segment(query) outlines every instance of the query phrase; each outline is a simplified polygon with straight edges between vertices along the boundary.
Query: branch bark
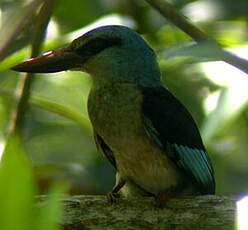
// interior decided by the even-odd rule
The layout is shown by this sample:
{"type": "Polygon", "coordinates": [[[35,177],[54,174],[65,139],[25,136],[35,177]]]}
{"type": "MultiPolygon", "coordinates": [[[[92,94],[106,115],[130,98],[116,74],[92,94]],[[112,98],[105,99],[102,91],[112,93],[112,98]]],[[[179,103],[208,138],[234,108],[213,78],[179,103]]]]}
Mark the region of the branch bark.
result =
{"type": "Polygon", "coordinates": [[[172,5],[165,0],[146,0],[149,4],[159,12],[168,20],[174,24],[197,42],[207,41],[208,42],[212,43],[221,53],[221,59],[227,63],[232,65],[241,70],[247,74],[248,74],[248,61],[235,55],[234,54],[222,49],[221,45],[215,40],[209,36],[197,27],[191,23],[189,21],[186,17],[178,12],[173,5],[172,5]]]}
{"type": "MultiPolygon", "coordinates": [[[[99,195],[95,196],[91,195],[81,195],[79,196],[72,196],[62,200],[62,205],[64,209],[64,214],[60,224],[64,230],[93,229],[106,229],[110,230],[115,229],[121,230],[132,229],[138,230],[153,229],[193,229],[210,230],[215,229],[222,230],[233,230],[235,225],[235,200],[227,197],[219,196],[203,196],[187,198],[175,199],[170,200],[165,208],[158,208],[154,206],[154,199],[149,197],[143,197],[128,199],[119,199],[116,204],[108,204],[105,196],[99,195]]],[[[38,204],[41,205],[48,199],[45,195],[38,198],[38,204]]]]}

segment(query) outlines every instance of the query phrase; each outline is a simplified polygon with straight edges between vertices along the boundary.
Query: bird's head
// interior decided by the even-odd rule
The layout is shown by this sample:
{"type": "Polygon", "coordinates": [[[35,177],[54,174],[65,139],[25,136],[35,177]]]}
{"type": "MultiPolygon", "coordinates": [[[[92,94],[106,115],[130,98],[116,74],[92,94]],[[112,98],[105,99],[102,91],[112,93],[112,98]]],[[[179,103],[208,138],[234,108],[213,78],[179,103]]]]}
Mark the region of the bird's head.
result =
{"type": "Polygon", "coordinates": [[[67,47],[48,52],[40,56],[28,60],[13,67],[12,69],[20,72],[41,73],[51,73],[68,70],[79,70],[87,72],[91,75],[98,81],[114,80],[119,81],[131,81],[139,82],[150,85],[153,83],[160,82],[160,74],[156,59],[156,56],[154,52],[140,35],[127,27],[112,25],[108,26],[99,27],[88,32],[76,39],[67,47]]]}

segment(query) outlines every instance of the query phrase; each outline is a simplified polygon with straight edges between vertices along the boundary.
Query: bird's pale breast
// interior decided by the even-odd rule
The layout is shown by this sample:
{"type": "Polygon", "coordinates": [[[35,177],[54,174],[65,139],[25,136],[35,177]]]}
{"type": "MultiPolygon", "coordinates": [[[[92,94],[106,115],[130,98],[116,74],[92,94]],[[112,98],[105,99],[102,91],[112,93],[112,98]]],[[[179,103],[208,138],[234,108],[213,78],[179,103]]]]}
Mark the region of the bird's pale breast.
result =
{"type": "Polygon", "coordinates": [[[137,86],[129,83],[116,83],[99,88],[93,88],[90,94],[88,104],[89,115],[94,129],[103,139],[106,144],[110,147],[114,154],[117,165],[117,169],[121,176],[127,180],[131,180],[147,191],[156,194],[156,193],[165,191],[170,188],[177,186],[181,178],[180,173],[176,169],[174,164],[168,159],[166,155],[153,141],[149,139],[144,129],[141,112],[142,95],[137,86]]]}

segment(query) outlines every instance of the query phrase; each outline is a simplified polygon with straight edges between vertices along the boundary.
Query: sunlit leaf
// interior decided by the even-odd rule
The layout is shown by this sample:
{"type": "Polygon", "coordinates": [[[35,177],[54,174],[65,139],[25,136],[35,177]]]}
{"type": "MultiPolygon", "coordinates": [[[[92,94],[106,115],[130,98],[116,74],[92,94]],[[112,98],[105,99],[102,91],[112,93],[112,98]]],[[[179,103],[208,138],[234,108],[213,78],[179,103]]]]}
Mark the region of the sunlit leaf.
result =
{"type": "Polygon", "coordinates": [[[235,86],[226,89],[222,92],[220,96],[216,107],[214,111],[212,111],[205,121],[202,128],[202,134],[204,139],[206,143],[209,143],[213,137],[214,138],[217,135],[223,134],[224,131],[225,133],[225,127],[226,127],[237,118],[248,103],[248,96],[247,92],[241,89],[240,87],[235,86]]]}
{"type": "Polygon", "coordinates": [[[198,44],[192,43],[194,44],[190,43],[184,45],[174,46],[168,49],[167,49],[163,52],[161,52],[161,56],[165,58],[172,58],[185,57],[189,57],[197,59],[198,62],[205,61],[216,60],[220,60],[223,55],[223,51],[216,45],[214,43],[208,42],[203,42],[201,43],[196,43],[198,44]]]}

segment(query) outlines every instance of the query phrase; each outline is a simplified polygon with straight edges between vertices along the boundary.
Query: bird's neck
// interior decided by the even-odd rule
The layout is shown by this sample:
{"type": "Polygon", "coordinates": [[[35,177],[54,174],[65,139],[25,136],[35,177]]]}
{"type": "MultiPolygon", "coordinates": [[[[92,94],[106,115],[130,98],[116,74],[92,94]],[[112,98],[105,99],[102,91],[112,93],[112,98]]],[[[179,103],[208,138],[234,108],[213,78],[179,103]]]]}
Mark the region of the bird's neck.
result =
{"type": "Polygon", "coordinates": [[[160,74],[156,72],[151,71],[151,72],[140,73],[136,72],[132,73],[132,72],[127,73],[125,72],[113,73],[111,70],[110,72],[106,71],[96,76],[93,76],[93,86],[98,87],[102,87],[111,84],[118,83],[129,83],[137,85],[143,87],[158,87],[162,85],[160,78],[160,74]]]}
{"type": "Polygon", "coordinates": [[[114,57],[112,52],[110,57],[103,55],[93,59],[87,63],[88,70],[87,72],[93,77],[93,86],[102,86],[106,84],[117,82],[118,83],[122,82],[127,83],[131,83],[145,87],[152,87],[161,86],[161,75],[159,67],[156,58],[150,55],[142,55],[138,54],[126,55],[125,53],[121,55],[116,54],[114,57]]]}
{"type": "Polygon", "coordinates": [[[119,69],[112,68],[108,68],[101,71],[97,71],[93,74],[91,74],[93,78],[93,84],[95,87],[99,87],[115,83],[132,83],[138,85],[142,87],[157,87],[162,85],[160,77],[160,73],[159,69],[155,68],[149,68],[143,67],[139,68],[128,67],[124,68],[117,68],[119,69]]]}

